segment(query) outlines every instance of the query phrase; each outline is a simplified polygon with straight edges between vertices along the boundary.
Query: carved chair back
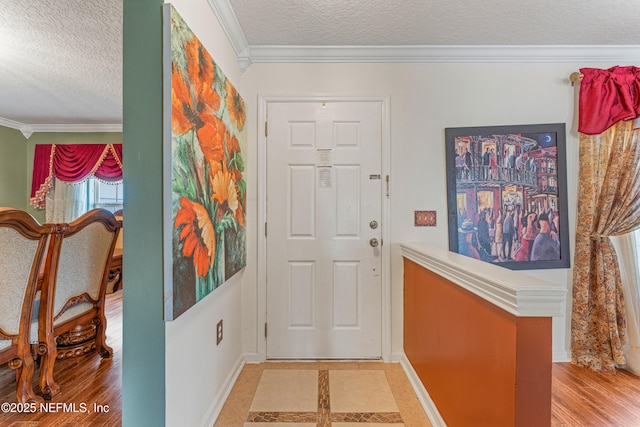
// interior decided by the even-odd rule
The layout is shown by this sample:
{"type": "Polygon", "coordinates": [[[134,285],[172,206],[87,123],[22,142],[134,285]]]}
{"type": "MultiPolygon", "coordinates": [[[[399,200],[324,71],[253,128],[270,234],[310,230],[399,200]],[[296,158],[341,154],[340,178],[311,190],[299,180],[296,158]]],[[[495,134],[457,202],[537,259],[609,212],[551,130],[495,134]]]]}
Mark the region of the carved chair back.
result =
{"type": "Polygon", "coordinates": [[[42,398],[35,395],[32,386],[32,380],[34,369],[34,362],[31,354],[29,341],[32,312],[37,289],[38,272],[43,259],[48,240],[53,229],[48,225],[42,226],[26,212],[8,208],[0,208],[0,363],[8,363],[11,368],[16,370],[16,396],[19,403],[41,402],[42,398]]]}
{"type": "MultiPolygon", "coordinates": [[[[124,228],[123,225],[119,233],[116,243],[115,248],[122,250],[123,248],[123,234],[124,228]]],[[[115,212],[114,213],[114,217],[115,216],[117,220],[123,221],[123,210],[121,209],[115,212]]]]}
{"type": "Polygon", "coordinates": [[[53,378],[53,370],[58,351],[55,338],[61,334],[87,323],[95,326],[95,348],[102,357],[111,357],[112,349],[106,345],[106,318],[104,312],[105,295],[110,263],[114,248],[121,225],[121,221],[116,220],[113,214],[103,209],[93,209],[69,224],[57,224],[58,232],[52,236],[44,275],[39,316],[39,341],[46,344],[41,363],[40,384],[45,398],[53,398],[61,391],[53,378]]]}

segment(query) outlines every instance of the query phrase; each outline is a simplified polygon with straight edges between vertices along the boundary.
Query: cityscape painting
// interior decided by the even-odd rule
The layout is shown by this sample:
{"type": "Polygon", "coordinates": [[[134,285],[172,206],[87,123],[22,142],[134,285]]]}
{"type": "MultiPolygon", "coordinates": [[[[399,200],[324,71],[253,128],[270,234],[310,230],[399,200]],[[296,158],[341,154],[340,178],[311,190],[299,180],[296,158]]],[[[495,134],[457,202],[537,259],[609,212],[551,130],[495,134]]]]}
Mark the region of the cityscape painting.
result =
{"type": "Polygon", "coordinates": [[[449,235],[449,250],[460,254],[515,270],[551,268],[568,268],[570,264],[566,192],[565,124],[550,124],[461,128],[445,128],[449,235]]]}

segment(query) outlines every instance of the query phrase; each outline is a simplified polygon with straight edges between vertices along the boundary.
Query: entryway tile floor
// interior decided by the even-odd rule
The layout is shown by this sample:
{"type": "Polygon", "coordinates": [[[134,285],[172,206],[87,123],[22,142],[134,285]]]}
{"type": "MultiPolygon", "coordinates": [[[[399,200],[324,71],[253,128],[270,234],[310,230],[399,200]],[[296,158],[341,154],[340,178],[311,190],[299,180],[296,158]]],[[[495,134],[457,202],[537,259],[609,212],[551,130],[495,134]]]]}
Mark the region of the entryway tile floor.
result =
{"type": "Polygon", "coordinates": [[[417,427],[430,427],[430,423],[400,364],[377,362],[268,362],[257,364],[245,364],[216,422],[214,427],[417,427]]]}

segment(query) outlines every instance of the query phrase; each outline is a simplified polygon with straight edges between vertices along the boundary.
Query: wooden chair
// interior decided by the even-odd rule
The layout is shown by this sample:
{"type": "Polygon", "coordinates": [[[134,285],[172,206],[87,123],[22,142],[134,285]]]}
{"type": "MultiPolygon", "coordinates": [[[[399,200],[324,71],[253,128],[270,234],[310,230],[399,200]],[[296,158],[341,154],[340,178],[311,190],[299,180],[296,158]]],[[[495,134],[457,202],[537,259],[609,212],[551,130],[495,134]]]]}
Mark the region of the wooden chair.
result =
{"type": "Polygon", "coordinates": [[[12,209],[0,208],[0,364],[8,363],[9,367],[16,370],[16,395],[18,403],[42,403],[42,398],[34,393],[32,386],[34,363],[31,353],[30,341],[32,312],[37,289],[38,272],[44,255],[48,239],[52,230],[50,225],[41,226],[26,212],[12,209]]]}
{"type": "Polygon", "coordinates": [[[123,244],[124,223],[123,220],[123,210],[121,209],[114,212],[116,219],[122,222],[122,226],[118,235],[114,249],[114,252],[112,257],[107,287],[107,293],[115,292],[121,289],[122,285],[123,275],[122,266],[123,244]]]}
{"type": "Polygon", "coordinates": [[[116,220],[113,214],[103,209],[94,209],[69,224],[57,224],[60,231],[52,236],[46,262],[38,321],[38,339],[42,346],[40,369],[40,385],[45,398],[52,399],[61,392],[59,386],[54,379],[54,367],[58,354],[56,339],[75,330],[85,331],[81,334],[85,340],[89,328],[95,330],[95,349],[104,358],[112,357],[112,349],[106,344],[106,329],[107,323],[104,311],[105,294],[111,258],[121,225],[121,221],[116,220]]]}

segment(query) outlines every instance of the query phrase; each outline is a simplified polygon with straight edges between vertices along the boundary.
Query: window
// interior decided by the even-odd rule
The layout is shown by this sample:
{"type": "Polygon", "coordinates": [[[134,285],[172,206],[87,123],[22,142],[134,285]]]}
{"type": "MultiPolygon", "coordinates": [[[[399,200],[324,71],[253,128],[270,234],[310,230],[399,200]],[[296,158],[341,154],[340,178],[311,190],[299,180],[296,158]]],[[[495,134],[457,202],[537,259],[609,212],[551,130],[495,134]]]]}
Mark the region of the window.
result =
{"type": "Polygon", "coordinates": [[[93,177],[92,177],[87,180],[87,210],[98,208],[102,208],[114,212],[123,208],[123,182],[109,183],[104,182],[93,177]]]}

